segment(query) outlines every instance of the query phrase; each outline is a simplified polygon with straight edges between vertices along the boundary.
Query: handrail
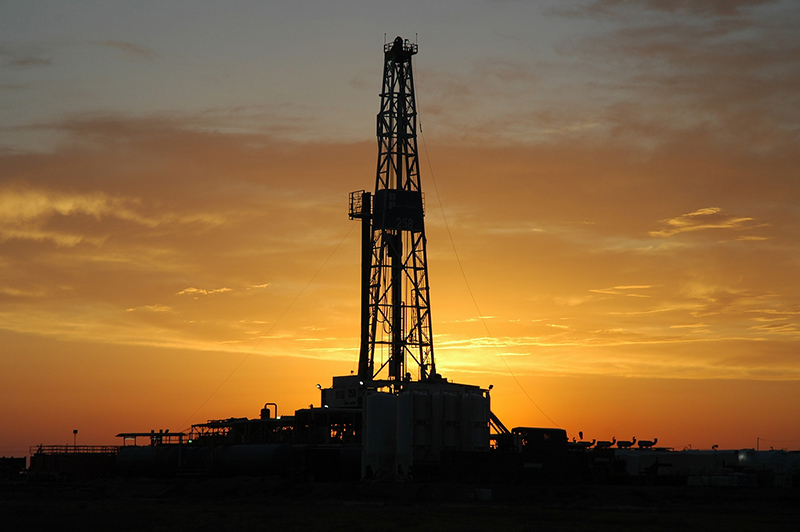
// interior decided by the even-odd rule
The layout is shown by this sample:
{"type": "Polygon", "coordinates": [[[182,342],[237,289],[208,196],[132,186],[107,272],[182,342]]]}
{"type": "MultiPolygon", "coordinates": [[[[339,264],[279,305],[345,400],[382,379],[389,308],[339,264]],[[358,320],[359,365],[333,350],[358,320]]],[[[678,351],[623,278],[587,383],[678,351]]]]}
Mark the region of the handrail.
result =
{"type": "Polygon", "coordinates": [[[117,454],[119,447],[115,446],[81,445],[39,445],[30,447],[30,455],[44,454],[48,455],[57,454],[117,454]]]}

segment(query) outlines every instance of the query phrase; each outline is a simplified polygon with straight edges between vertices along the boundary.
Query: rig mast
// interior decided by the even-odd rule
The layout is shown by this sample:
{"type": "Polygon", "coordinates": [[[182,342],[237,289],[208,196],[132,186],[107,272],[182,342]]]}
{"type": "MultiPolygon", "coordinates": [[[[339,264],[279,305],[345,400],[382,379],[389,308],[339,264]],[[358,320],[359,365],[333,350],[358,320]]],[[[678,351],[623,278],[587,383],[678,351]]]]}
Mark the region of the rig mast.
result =
{"type": "Polygon", "coordinates": [[[421,381],[439,378],[435,368],[431,322],[423,198],[420,181],[417,151],[417,116],[411,57],[417,53],[418,45],[398,37],[392,42],[384,45],[384,69],[380,111],[377,117],[378,156],[375,192],[358,191],[350,194],[350,218],[362,220],[362,282],[361,342],[358,377],[365,380],[385,380],[396,392],[403,388],[403,383],[415,379],[421,381]]]}

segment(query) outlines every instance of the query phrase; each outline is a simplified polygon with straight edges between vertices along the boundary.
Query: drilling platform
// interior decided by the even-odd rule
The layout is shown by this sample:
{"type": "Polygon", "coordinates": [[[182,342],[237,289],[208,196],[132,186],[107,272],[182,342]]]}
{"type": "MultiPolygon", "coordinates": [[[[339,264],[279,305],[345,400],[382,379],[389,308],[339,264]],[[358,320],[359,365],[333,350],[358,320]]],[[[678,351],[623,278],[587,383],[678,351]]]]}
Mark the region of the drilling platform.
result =
{"type": "MultiPolygon", "coordinates": [[[[307,473],[315,478],[399,478],[437,474],[445,464],[459,468],[467,463],[481,463],[474,455],[484,456],[498,440],[512,435],[491,412],[489,389],[449,381],[436,372],[432,326],[424,203],[418,161],[417,114],[412,61],[419,46],[399,36],[383,48],[384,63],[380,110],[377,116],[378,158],[374,191],[353,191],[349,197],[349,218],[361,222],[361,314],[358,372],[350,375],[334,376],[330,387],[320,388],[320,406],[300,409],[291,416],[277,416],[277,404],[266,403],[258,419],[232,418],[193,425],[191,433],[120,433],[124,443],[116,460],[122,470],[210,470],[307,473]],[[500,433],[492,437],[490,426],[500,433]],[[151,445],[137,445],[143,439],[151,445]]],[[[566,434],[558,428],[560,439],[566,442],[566,434]]]]}
{"type": "Polygon", "coordinates": [[[360,415],[363,446],[362,475],[388,471],[402,477],[416,464],[434,465],[440,463],[443,451],[471,452],[489,450],[490,399],[488,391],[475,386],[449,382],[436,372],[432,326],[423,196],[419,172],[417,133],[417,115],[412,60],[418,49],[416,44],[398,37],[385,45],[380,111],[377,116],[378,159],[374,192],[358,191],[350,194],[349,217],[362,223],[361,262],[361,341],[357,376],[333,377],[333,387],[321,391],[323,408],[355,408],[360,415]]]}
{"type": "Polygon", "coordinates": [[[746,451],[677,451],[655,447],[657,440],[637,441],[568,441],[565,429],[520,427],[509,430],[491,410],[490,391],[474,385],[451,382],[438,373],[434,354],[425,219],[425,204],[420,178],[417,137],[418,121],[412,61],[418,50],[417,44],[399,37],[383,46],[384,63],[380,110],[377,116],[378,159],[374,190],[350,192],[348,218],[361,222],[360,343],[357,373],[333,377],[331,387],[320,388],[320,406],[296,410],[293,415],[278,415],[277,403],[265,403],[258,418],[229,418],[194,424],[189,432],[120,432],[121,446],[32,446],[30,476],[68,475],[87,477],[109,475],[166,477],[185,476],[281,475],[299,479],[338,480],[392,479],[401,480],[439,479],[510,482],[618,482],[622,479],[640,478],[667,483],[718,482],[722,485],[776,485],[800,471],[800,458],[746,451]],[[784,469],[766,468],[765,463],[781,464],[784,469]],[[716,477],[707,472],[730,471],[716,477]]]}

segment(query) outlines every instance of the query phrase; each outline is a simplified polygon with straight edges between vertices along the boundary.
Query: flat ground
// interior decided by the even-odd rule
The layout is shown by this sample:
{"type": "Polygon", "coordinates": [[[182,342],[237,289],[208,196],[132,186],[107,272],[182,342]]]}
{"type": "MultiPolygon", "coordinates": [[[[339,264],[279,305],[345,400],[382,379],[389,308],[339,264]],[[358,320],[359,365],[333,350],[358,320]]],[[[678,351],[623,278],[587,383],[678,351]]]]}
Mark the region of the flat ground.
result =
{"type": "Polygon", "coordinates": [[[309,530],[342,531],[377,530],[384,532],[416,530],[431,531],[587,531],[635,530],[639,532],[683,529],[710,531],[762,530],[800,530],[800,488],[787,489],[603,486],[534,487],[499,485],[356,483],[302,483],[272,478],[235,478],[231,479],[169,480],[134,479],[74,482],[0,482],[0,529],[4,531],[51,530],[110,531],[273,531],[309,530]]]}

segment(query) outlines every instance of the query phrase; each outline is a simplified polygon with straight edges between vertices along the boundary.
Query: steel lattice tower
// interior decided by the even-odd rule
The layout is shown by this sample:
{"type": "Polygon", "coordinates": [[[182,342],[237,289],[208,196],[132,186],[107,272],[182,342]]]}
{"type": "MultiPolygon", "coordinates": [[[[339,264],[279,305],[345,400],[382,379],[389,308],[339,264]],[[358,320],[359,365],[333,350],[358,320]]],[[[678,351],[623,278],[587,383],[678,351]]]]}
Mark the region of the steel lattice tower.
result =
{"type": "Polygon", "coordinates": [[[350,194],[350,217],[362,219],[362,294],[361,345],[358,374],[362,379],[390,381],[395,389],[402,388],[402,382],[413,379],[426,380],[436,376],[431,323],[423,199],[419,175],[417,144],[417,116],[411,57],[417,53],[417,45],[398,37],[392,42],[384,45],[384,69],[380,111],[377,117],[378,157],[375,193],[361,191],[350,194]]]}

